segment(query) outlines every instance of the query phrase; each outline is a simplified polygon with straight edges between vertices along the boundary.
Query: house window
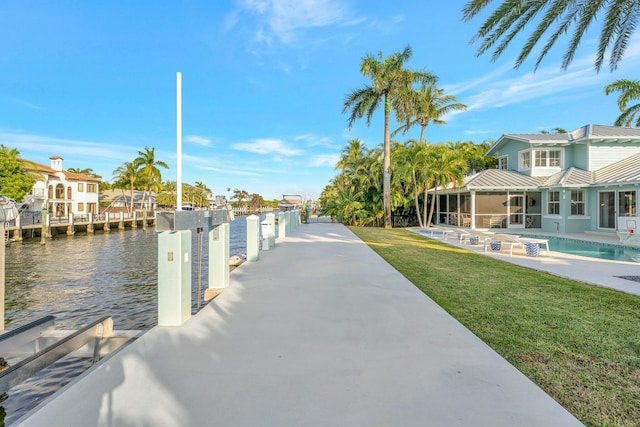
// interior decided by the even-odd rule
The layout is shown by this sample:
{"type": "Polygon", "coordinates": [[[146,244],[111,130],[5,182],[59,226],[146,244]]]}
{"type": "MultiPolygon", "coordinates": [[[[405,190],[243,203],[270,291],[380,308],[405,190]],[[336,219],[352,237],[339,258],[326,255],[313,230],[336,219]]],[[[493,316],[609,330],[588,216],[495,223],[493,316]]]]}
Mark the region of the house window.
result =
{"type": "Polygon", "coordinates": [[[535,150],[535,167],[561,167],[561,150],[535,150]]]}
{"type": "Polygon", "coordinates": [[[550,191],[548,194],[548,214],[551,215],[560,215],[560,192],[558,191],[550,191]]]}
{"type": "Polygon", "coordinates": [[[64,186],[61,184],[57,184],[55,188],[55,198],[58,199],[64,199],[64,195],[65,191],[64,190],[64,186]]]}
{"type": "Polygon", "coordinates": [[[92,193],[96,193],[97,191],[97,185],[95,184],[87,184],[87,192],[92,193]]]}
{"type": "Polygon", "coordinates": [[[508,158],[507,156],[503,156],[498,158],[498,169],[502,169],[506,170],[508,167],[508,158]]]}
{"type": "Polygon", "coordinates": [[[78,212],[84,212],[84,203],[78,203],[78,212]]]}
{"type": "Polygon", "coordinates": [[[583,190],[571,190],[571,215],[576,215],[585,216],[585,195],[583,190]]]}
{"type": "Polygon", "coordinates": [[[636,216],[636,191],[620,191],[619,194],[619,208],[620,216],[636,216]]]}
{"type": "Polygon", "coordinates": [[[531,154],[529,151],[525,151],[520,154],[520,169],[530,169],[531,167],[531,154]]]}
{"type": "Polygon", "coordinates": [[[87,212],[90,213],[96,214],[97,212],[97,204],[95,203],[87,203],[87,212]]]}
{"type": "Polygon", "coordinates": [[[78,192],[84,192],[84,183],[78,183],[78,192]]]}

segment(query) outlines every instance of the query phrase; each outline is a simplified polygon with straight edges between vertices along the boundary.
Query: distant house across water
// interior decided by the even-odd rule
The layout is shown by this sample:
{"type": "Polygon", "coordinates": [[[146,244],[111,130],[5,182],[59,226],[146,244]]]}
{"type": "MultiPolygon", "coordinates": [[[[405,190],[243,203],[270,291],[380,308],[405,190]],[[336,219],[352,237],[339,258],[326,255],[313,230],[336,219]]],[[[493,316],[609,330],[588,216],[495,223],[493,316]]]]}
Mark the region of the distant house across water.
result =
{"type": "MultiPolygon", "coordinates": [[[[127,212],[132,203],[130,190],[106,190],[102,191],[100,195],[101,213],[108,212],[127,212]]],[[[133,211],[148,209],[146,210],[155,210],[157,207],[156,198],[153,193],[149,194],[141,190],[133,190],[133,211]]]]}
{"type": "Polygon", "coordinates": [[[24,162],[25,170],[38,174],[39,178],[34,185],[30,193],[25,196],[22,205],[23,211],[40,212],[45,208],[51,216],[85,215],[91,213],[98,213],[99,191],[100,178],[67,171],[63,169],[63,158],[59,156],[52,156],[50,166],[28,161],[24,162]]]}

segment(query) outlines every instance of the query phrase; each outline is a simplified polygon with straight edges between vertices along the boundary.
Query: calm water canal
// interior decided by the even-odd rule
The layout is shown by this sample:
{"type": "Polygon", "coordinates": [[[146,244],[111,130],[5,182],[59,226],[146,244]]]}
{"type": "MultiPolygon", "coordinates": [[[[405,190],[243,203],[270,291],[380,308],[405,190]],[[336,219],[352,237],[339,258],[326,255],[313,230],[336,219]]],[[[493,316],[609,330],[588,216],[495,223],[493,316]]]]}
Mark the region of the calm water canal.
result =
{"type": "MultiPolygon", "coordinates": [[[[157,324],[157,233],[151,228],[146,231],[142,229],[70,236],[57,236],[41,246],[37,238],[11,244],[6,250],[6,276],[5,329],[10,330],[47,315],[56,316],[56,329],[75,329],[108,314],[113,317],[115,329],[149,329],[157,324]]],[[[0,419],[10,424],[91,365],[90,360],[68,357],[56,363],[29,380],[11,389],[6,400],[0,404],[0,419]]],[[[246,217],[237,217],[231,224],[231,256],[246,251],[246,217]]],[[[199,246],[197,234],[192,234],[193,312],[197,305],[197,275],[199,246]]],[[[202,294],[207,285],[208,269],[207,232],[202,238],[202,294]]]]}
{"type": "MultiPolygon", "coordinates": [[[[38,239],[29,239],[9,245],[6,251],[6,279],[5,328],[9,330],[47,315],[55,315],[57,329],[72,329],[91,322],[104,315],[112,315],[115,329],[147,329],[157,324],[157,234],[153,228],[146,231],[142,229],[70,236],[57,236],[41,246],[38,239]]],[[[231,256],[246,251],[246,221],[243,216],[231,222],[231,256]]],[[[196,307],[198,244],[197,234],[193,232],[192,245],[193,302],[196,307]]],[[[208,273],[208,245],[206,233],[203,233],[202,282],[206,288],[208,273]]]]}

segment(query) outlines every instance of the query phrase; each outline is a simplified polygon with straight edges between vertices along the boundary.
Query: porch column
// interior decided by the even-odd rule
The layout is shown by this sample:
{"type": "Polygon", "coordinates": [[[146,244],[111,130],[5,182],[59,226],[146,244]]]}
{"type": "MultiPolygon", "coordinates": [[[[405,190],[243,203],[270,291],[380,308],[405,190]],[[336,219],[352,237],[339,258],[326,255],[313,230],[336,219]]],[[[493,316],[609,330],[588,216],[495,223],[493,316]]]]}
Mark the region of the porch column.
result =
{"type": "Polygon", "coordinates": [[[475,218],[475,191],[471,191],[470,193],[471,203],[471,223],[470,225],[471,229],[475,230],[476,229],[475,218]]]}
{"type": "Polygon", "coordinates": [[[21,241],[23,240],[22,235],[22,215],[17,215],[15,219],[15,224],[16,228],[13,233],[13,239],[16,241],[21,241]]]}

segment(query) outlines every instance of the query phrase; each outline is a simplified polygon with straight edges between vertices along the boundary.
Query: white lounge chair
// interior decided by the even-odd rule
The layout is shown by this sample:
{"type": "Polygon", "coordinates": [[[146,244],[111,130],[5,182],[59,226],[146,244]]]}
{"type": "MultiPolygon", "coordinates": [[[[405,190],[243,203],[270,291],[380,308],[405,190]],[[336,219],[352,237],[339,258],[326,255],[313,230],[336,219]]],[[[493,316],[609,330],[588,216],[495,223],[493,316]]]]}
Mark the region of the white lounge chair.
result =
{"type": "Polygon", "coordinates": [[[439,236],[446,241],[448,236],[454,234],[454,232],[451,228],[439,227],[433,225],[427,228],[422,228],[417,231],[420,233],[426,235],[433,238],[437,238],[439,236]]]}
{"type": "MultiPolygon", "coordinates": [[[[535,243],[541,246],[545,246],[546,251],[548,256],[550,256],[549,244],[547,239],[529,238],[525,238],[513,235],[503,234],[494,234],[492,240],[493,241],[499,241],[503,244],[509,247],[509,255],[512,256],[514,247],[522,247],[524,250],[526,243],[535,243]]],[[[487,250],[487,246],[485,243],[485,251],[487,250]]]]}
{"type": "Polygon", "coordinates": [[[484,250],[486,251],[489,244],[495,235],[496,234],[490,233],[486,233],[475,230],[468,229],[470,230],[460,230],[461,234],[460,235],[460,239],[461,243],[465,245],[471,242],[471,238],[474,237],[478,238],[478,242],[482,242],[484,250]]]}

